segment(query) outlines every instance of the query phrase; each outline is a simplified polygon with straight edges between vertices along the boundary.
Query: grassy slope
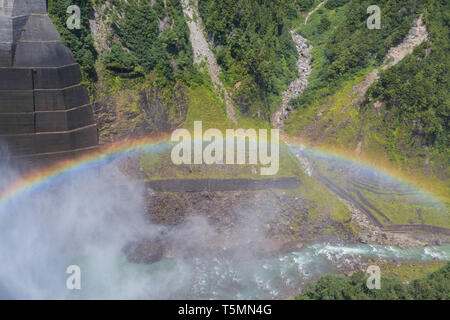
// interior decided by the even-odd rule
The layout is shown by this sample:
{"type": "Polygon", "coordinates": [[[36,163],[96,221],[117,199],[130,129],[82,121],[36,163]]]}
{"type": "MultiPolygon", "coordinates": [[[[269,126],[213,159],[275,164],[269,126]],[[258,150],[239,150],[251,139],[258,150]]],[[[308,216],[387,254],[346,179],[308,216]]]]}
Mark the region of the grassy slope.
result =
{"type": "MultiPolygon", "coordinates": [[[[357,156],[355,150],[360,143],[363,152],[362,157],[389,169],[394,168],[391,172],[432,191],[448,203],[448,196],[450,187],[448,179],[441,180],[434,174],[430,174],[423,170],[424,158],[423,149],[407,150],[399,150],[397,143],[401,138],[408,135],[407,129],[399,126],[394,130],[390,128],[380,112],[374,108],[362,110],[350,104],[357,96],[352,87],[365,78],[375,66],[370,66],[360,70],[354,75],[345,77],[331,95],[327,88],[320,89],[320,75],[326,63],[326,58],[324,54],[324,40],[332,33],[331,29],[324,33],[317,32],[321,17],[326,16],[332,22],[332,26],[337,25],[344,19],[342,15],[345,7],[334,10],[320,9],[318,13],[311,16],[307,26],[300,26],[300,32],[306,36],[314,47],[312,52],[314,67],[309,84],[315,91],[314,99],[310,105],[304,106],[292,113],[287,123],[287,132],[293,135],[301,136],[310,141],[346,151],[357,156]]],[[[421,209],[424,223],[446,226],[450,226],[450,219],[448,215],[447,207],[441,208],[432,208],[413,202],[409,202],[405,198],[392,196],[383,198],[378,195],[370,193],[364,190],[360,190],[369,200],[390,217],[393,223],[422,223],[416,214],[417,209],[421,209]]],[[[435,159],[435,163],[449,170],[441,156],[435,159]]]]}
{"type": "Polygon", "coordinates": [[[405,263],[399,268],[394,264],[384,266],[382,269],[381,286],[380,290],[371,290],[367,288],[366,283],[368,276],[360,272],[355,273],[349,277],[341,275],[327,275],[323,276],[316,281],[308,284],[303,293],[293,298],[300,300],[367,300],[409,300],[413,299],[422,300],[448,300],[449,296],[450,280],[449,276],[450,266],[450,262],[442,267],[441,262],[428,262],[423,264],[411,263],[405,263]],[[401,282],[402,281],[412,281],[407,284],[401,282]]]}
{"type": "Polygon", "coordinates": [[[380,268],[381,272],[384,276],[397,278],[402,281],[411,281],[428,275],[439,270],[440,269],[445,266],[446,262],[442,261],[428,261],[424,262],[402,262],[399,266],[398,262],[389,262],[381,265],[380,268]]]}
{"type": "MultiPolygon", "coordinates": [[[[389,167],[403,164],[389,157],[390,153],[386,152],[386,146],[389,142],[390,134],[382,131],[382,122],[373,114],[367,118],[361,117],[355,107],[349,106],[355,96],[351,87],[365,77],[361,76],[352,81],[348,81],[333,95],[321,100],[307,109],[293,114],[288,123],[288,132],[292,134],[305,134],[297,128],[304,128],[310,125],[315,129],[310,130],[313,134],[308,137],[313,140],[320,140],[327,145],[335,147],[339,146],[350,151],[348,153],[354,153],[359,141],[363,141],[365,158],[374,159],[380,159],[382,163],[386,163],[382,158],[392,160],[389,167]],[[319,111],[323,114],[320,120],[320,129],[314,128],[314,122],[319,111]]],[[[390,218],[393,224],[422,223],[450,227],[450,219],[446,204],[442,207],[431,207],[404,196],[392,194],[383,197],[378,194],[357,188],[369,201],[390,218]],[[419,219],[416,212],[420,209],[422,213],[423,221],[419,219]]],[[[414,167],[409,169],[421,183],[418,185],[424,185],[438,194],[445,195],[447,188],[444,183],[436,177],[425,177],[423,173],[421,175],[414,167]]],[[[371,210],[374,215],[378,216],[377,212],[371,210]]],[[[384,220],[380,217],[380,222],[384,220]]],[[[418,180],[410,179],[416,182],[418,180]]]]}

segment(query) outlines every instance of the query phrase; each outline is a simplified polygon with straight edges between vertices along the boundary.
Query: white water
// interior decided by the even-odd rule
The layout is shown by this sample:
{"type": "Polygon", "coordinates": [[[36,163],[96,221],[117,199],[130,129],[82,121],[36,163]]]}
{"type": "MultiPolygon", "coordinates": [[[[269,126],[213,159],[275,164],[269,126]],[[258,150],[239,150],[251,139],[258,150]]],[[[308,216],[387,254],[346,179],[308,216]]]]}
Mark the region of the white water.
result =
{"type": "MultiPolygon", "coordinates": [[[[122,274],[121,285],[125,284],[127,278],[131,276],[139,278],[152,279],[146,282],[149,290],[138,298],[200,299],[283,299],[291,297],[299,292],[299,288],[308,282],[324,274],[333,272],[335,266],[340,263],[347,263],[341,257],[351,254],[374,258],[378,257],[399,259],[430,260],[437,258],[450,261],[450,245],[420,249],[405,249],[367,245],[344,246],[325,244],[316,244],[296,252],[268,259],[233,260],[217,257],[210,257],[190,259],[181,261],[173,260],[164,260],[149,266],[131,264],[122,259],[122,274]],[[165,288],[164,292],[152,292],[150,283],[154,281],[165,288]],[[179,272],[179,278],[170,276],[168,281],[168,275],[172,275],[179,272]]],[[[106,293],[100,291],[106,286],[100,281],[96,281],[92,286],[92,291],[85,290],[72,296],[72,298],[90,298],[95,297],[91,293],[96,292],[102,296],[106,293]]],[[[105,295],[110,297],[109,293],[105,295]]]]}

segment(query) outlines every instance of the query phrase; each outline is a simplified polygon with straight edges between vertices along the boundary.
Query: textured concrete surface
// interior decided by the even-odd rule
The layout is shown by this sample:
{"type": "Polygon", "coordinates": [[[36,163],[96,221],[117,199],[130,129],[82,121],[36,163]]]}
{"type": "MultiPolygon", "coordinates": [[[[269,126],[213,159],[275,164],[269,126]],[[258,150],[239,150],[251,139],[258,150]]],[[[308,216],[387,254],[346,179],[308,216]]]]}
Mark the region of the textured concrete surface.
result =
{"type": "Polygon", "coordinates": [[[96,146],[98,142],[97,131],[88,94],[85,87],[81,85],[82,78],[79,66],[74,59],[70,51],[61,41],[60,36],[47,15],[45,0],[0,0],[0,143],[7,145],[8,155],[0,153],[0,159],[6,156],[11,157],[47,160],[74,155],[96,146]]]}

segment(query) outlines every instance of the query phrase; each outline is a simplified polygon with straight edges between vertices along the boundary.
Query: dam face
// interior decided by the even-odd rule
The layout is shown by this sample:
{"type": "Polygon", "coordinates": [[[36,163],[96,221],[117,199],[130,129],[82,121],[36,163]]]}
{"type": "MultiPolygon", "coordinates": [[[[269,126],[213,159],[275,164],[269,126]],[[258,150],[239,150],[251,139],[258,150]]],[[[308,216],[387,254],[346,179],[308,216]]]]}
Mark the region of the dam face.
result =
{"type": "Polygon", "coordinates": [[[97,127],[94,121],[93,111],[86,88],[80,84],[82,80],[80,69],[71,52],[62,42],[59,34],[46,13],[46,0],[0,0],[0,146],[0,160],[8,155],[12,159],[23,159],[27,162],[38,160],[50,160],[68,157],[93,149],[98,143],[97,127]]]}

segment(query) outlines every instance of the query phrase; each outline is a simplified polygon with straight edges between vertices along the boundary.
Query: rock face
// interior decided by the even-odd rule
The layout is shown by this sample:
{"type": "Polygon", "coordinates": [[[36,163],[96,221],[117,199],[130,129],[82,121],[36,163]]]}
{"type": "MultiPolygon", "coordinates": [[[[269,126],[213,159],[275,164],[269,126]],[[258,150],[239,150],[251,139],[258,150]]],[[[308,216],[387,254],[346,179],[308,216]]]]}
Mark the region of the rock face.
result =
{"type": "MultiPolygon", "coordinates": [[[[93,112],[86,89],[80,83],[82,79],[79,66],[74,59],[69,49],[62,43],[59,35],[46,13],[46,0],[1,0],[0,5],[0,144],[6,144],[7,152],[12,159],[22,158],[28,160],[50,160],[69,156],[95,148],[97,144],[97,129],[94,121],[93,112]]],[[[4,151],[0,159],[6,156],[4,151]]]]}
{"type": "Polygon", "coordinates": [[[187,24],[190,30],[190,40],[192,44],[194,55],[194,62],[199,64],[205,61],[213,83],[215,90],[221,94],[226,105],[227,116],[232,122],[236,124],[237,120],[235,115],[234,108],[230,95],[219,77],[221,70],[212,51],[210,49],[203,32],[201,19],[198,10],[198,1],[183,0],[182,3],[183,9],[187,24]]]}

